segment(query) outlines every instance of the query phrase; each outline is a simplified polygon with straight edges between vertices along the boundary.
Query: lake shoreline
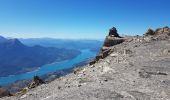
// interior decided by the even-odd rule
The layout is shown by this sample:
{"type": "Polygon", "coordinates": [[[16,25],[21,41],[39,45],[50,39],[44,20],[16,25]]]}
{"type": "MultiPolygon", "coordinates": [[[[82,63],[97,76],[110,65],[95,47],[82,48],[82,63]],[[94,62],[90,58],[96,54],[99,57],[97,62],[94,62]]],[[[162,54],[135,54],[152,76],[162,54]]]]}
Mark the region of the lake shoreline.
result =
{"type": "Polygon", "coordinates": [[[87,58],[92,58],[96,56],[96,52],[92,52],[88,49],[84,49],[86,50],[82,50],[81,53],[81,54],[74,58],[70,60],[67,60],[59,62],[55,62],[51,64],[48,64],[39,68],[38,70],[35,70],[31,72],[23,73],[25,74],[15,75],[11,75],[8,77],[0,77],[0,85],[3,86],[8,85],[15,82],[19,80],[27,80],[32,79],[32,77],[36,75],[41,76],[46,75],[53,72],[65,70],[74,68],[75,67],[74,65],[81,63],[83,61],[89,59],[87,58]],[[13,79],[14,78],[19,78],[17,79],[13,79]],[[12,80],[11,82],[10,79],[12,79],[12,80]],[[66,65],[63,65],[64,64],[66,65]],[[57,66],[59,67],[56,67],[57,66]],[[12,78],[9,78],[10,77],[12,78]],[[3,81],[5,82],[2,82],[3,81]]]}

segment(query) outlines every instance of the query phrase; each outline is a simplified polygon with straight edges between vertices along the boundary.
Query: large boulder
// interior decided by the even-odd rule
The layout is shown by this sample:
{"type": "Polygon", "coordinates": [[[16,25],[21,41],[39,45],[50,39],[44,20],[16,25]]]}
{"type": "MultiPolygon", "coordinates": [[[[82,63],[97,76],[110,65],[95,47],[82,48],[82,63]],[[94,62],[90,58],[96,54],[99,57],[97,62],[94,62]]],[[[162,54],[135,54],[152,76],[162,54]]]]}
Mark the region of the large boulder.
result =
{"type": "Polygon", "coordinates": [[[118,37],[120,37],[118,33],[117,34],[117,30],[114,26],[113,28],[111,28],[109,32],[109,36],[118,37]]]}
{"type": "Polygon", "coordinates": [[[0,89],[0,98],[6,96],[11,96],[10,92],[8,90],[1,88],[0,89]]]}
{"type": "Polygon", "coordinates": [[[155,34],[154,30],[150,29],[148,29],[148,31],[144,34],[147,35],[154,35],[155,34]]]}

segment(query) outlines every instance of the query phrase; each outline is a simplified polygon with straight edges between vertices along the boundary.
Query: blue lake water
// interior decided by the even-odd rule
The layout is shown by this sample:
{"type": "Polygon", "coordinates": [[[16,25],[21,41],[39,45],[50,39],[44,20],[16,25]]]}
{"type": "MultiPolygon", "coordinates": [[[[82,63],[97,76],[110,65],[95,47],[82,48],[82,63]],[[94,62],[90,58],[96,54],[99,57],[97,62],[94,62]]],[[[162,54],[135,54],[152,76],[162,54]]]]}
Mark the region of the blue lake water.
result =
{"type": "Polygon", "coordinates": [[[31,79],[33,76],[38,75],[40,76],[43,75],[47,74],[51,72],[55,72],[54,71],[66,69],[74,67],[74,65],[86,60],[86,59],[91,58],[96,56],[96,53],[91,51],[87,49],[85,50],[81,50],[81,54],[74,58],[70,60],[59,62],[54,63],[42,66],[38,69],[34,71],[21,74],[16,75],[12,75],[5,77],[0,77],[0,85],[4,85],[12,83],[18,80],[29,79],[31,79]]]}

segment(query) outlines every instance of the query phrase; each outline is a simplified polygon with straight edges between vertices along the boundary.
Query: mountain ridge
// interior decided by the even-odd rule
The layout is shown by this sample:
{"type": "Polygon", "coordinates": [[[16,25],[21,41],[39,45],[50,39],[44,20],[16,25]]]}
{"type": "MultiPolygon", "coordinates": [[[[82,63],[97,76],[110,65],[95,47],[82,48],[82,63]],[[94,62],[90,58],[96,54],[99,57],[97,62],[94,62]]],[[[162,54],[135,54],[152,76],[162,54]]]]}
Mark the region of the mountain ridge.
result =
{"type": "Polygon", "coordinates": [[[0,42],[0,61],[1,65],[0,68],[1,68],[0,72],[0,76],[4,76],[13,74],[17,74],[30,71],[35,69],[36,68],[45,64],[48,64],[56,61],[60,61],[70,59],[80,54],[80,51],[76,50],[67,49],[61,48],[47,47],[43,47],[39,45],[29,47],[23,44],[17,39],[6,39],[2,42],[0,42]],[[9,62],[11,63],[8,63],[9,62]]]}

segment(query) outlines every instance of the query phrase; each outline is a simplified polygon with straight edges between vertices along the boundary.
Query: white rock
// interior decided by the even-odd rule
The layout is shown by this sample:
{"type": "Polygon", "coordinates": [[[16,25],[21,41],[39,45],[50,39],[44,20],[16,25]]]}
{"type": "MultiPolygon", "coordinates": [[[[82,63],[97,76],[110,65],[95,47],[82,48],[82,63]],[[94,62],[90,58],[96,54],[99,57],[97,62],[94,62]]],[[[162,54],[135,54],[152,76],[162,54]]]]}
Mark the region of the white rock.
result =
{"type": "Polygon", "coordinates": [[[112,57],[116,57],[120,54],[117,53],[113,53],[109,55],[112,57]]]}
{"type": "Polygon", "coordinates": [[[26,95],[24,95],[20,97],[22,99],[28,96],[26,95]]]}
{"type": "Polygon", "coordinates": [[[113,70],[109,67],[103,67],[103,71],[102,72],[106,73],[107,72],[111,70],[113,70]]]}

